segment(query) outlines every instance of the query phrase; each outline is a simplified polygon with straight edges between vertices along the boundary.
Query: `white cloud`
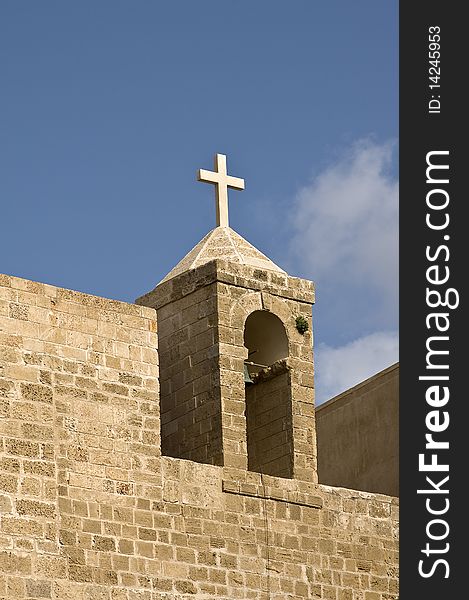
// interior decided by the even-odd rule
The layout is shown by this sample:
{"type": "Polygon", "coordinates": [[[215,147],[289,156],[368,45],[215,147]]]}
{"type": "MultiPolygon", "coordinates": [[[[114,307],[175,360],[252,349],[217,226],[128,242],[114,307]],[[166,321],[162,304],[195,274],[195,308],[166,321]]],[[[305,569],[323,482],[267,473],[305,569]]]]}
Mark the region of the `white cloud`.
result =
{"type": "Polygon", "coordinates": [[[291,248],[292,254],[298,260],[305,275],[319,282],[324,281],[327,288],[344,294],[348,288],[360,289],[360,293],[373,294],[375,304],[384,304],[390,309],[397,307],[398,254],[398,181],[388,175],[394,143],[378,144],[368,140],[361,140],[345,151],[338,161],[318,174],[308,186],[299,191],[294,202],[294,232],[291,248]]]}
{"type": "Polygon", "coordinates": [[[377,332],[364,336],[342,346],[335,348],[321,343],[315,351],[316,395],[316,405],[321,403],[333,397],[394,363],[398,360],[398,331],[377,332]]]}
{"type": "Polygon", "coordinates": [[[379,144],[369,140],[361,140],[344,150],[339,159],[318,173],[307,186],[300,190],[293,202],[293,235],[290,249],[292,261],[302,274],[316,282],[317,302],[314,310],[315,336],[318,344],[315,351],[316,377],[316,402],[320,403],[355,385],[398,360],[397,316],[398,312],[398,180],[389,174],[394,146],[391,142],[379,144]]]}

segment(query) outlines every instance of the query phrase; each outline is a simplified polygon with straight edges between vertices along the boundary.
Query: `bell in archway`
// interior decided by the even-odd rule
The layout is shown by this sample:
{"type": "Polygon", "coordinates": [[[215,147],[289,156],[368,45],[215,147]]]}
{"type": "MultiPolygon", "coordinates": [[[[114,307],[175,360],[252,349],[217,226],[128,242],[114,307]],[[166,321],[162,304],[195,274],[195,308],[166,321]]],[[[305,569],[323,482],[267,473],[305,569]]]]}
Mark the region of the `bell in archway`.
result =
{"type": "Polygon", "coordinates": [[[251,378],[248,368],[247,364],[245,362],[244,365],[244,379],[245,385],[250,385],[254,383],[251,378]]]}

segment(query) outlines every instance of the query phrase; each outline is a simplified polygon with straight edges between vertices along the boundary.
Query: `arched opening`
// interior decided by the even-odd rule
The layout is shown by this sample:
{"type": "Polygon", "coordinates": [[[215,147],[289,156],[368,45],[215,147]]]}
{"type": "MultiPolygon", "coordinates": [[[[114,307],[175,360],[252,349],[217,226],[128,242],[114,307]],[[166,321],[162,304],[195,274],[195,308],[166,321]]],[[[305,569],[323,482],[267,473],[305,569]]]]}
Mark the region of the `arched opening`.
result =
{"type": "Polygon", "coordinates": [[[248,356],[246,363],[250,375],[258,374],[261,370],[271,366],[278,361],[287,358],[288,354],[288,341],[285,328],[282,322],[277,316],[270,312],[265,310],[258,310],[250,314],[246,320],[244,335],[244,344],[248,351],[248,356]]]}
{"type": "Polygon", "coordinates": [[[291,399],[291,379],[286,359],[288,358],[288,338],[282,321],[274,314],[265,310],[258,310],[250,314],[246,320],[244,335],[244,344],[248,351],[248,357],[245,362],[245,389],[248,465],[248,470],[281,477],[292,477],[293,469],[292,418],[291,399]]]}

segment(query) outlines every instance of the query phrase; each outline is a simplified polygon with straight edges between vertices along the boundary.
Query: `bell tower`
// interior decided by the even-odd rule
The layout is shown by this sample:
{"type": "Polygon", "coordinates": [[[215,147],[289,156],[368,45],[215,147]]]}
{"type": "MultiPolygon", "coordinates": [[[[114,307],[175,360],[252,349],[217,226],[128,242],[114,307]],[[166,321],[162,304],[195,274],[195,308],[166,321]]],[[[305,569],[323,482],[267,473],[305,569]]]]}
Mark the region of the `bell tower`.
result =
{"type": "Polygon", "coordinates": [[[138,299],[137,303],[155,308],[157,312],[160,370],[161,435],[162,454],[195,461],[313,482],[317,481],[315,420],[314,413],[314,380],[311,309],[314,302],[314,284],[307,280],[291,277],[228,226],[227,188],[244,189],[244,180],[227,175],[225,155],[215,155],[215,172],[200,170],[197,179],[216,184],[217,225],[172,270],[153,290],[138,299]]]}

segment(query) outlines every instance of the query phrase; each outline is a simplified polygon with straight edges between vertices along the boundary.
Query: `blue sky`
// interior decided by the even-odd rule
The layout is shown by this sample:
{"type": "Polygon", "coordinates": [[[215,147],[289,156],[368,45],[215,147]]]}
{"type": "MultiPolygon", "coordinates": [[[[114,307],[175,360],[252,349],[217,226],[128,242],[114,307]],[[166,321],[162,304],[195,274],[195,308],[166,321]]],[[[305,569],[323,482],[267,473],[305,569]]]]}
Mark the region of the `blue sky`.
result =
{"type": "Polygon", "coordinates": [[[318,298],[314,311],[318,393],[320,401],[397,359],[397,211],[398,59],[397,2],[393,1],[227,1],[40,1],[4,0],[0,5],[0,71],[2,90],[0,101],[0,271],[111,298],[130,301],[152,288],[215,224],[212,186],[195,182],[197,168],[212,168],[214,152],[227,153],[229,173],[246,179],[245,192],[230,192],[230,225],[291,274],[316,280],[318,298]]]}

